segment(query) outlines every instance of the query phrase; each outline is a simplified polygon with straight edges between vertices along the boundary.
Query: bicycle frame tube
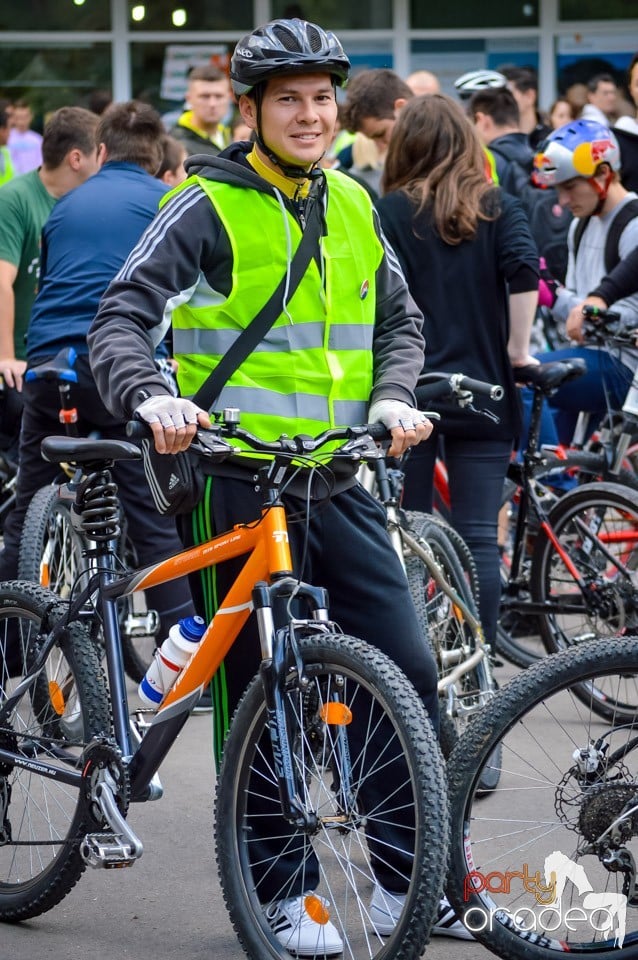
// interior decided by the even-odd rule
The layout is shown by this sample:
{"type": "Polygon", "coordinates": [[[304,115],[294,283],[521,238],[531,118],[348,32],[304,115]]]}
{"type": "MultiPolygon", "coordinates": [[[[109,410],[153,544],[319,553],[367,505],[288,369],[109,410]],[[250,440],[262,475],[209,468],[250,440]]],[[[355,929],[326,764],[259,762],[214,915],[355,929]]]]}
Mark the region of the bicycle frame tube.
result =
{"type": "MultiPolygon", "coordinates": [[[[118,598],[161,584],[212,565],[247,554],[245,563],[190,660],[163,701],[132,758],[130,767],[132,800],[144,799],[147,786],[162,762],[206,684],[210,682],[253,609],[252,590],[256,583],[283,578],[292,574],[292,560],[289,547],[286,516],[283,506],[273,506],[263,511],[260,521],[250,526],[239,526],[204,543],[125,576],[103,582],[101,590],[105,617],[105,636],[108,663],[108,649],[113,640],[117,643],[117,619],[107,613],[114,610],[118,598]]],[[[112,696],[115,728],[119,743],[128,727],[128,710],[125,696],[112,696]]],[[[113,677],[109,664],[109,681],[114,680],[117,689],[117,670],[113,677]]]]}

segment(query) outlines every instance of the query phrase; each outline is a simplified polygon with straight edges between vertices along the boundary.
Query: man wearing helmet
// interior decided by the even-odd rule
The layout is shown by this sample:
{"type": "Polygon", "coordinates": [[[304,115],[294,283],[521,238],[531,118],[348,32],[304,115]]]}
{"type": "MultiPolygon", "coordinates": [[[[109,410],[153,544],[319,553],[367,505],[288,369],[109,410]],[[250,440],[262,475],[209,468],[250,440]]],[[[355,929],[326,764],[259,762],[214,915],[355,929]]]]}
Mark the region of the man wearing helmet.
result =
{"type": "MultiPolygon", "coordinates": [[[[597,121],[578,119],[557,129],[539,147],[534,162],[536,183],[541,187],[556,186],[560,204],[569,208],[574,216],[568,235],[568,266],[565,286],[558,284],[545,291],[545,303],[552,307],[555,320],[566,323],[566,333],[573,341],[582,342],[582,300],[614,266],[638,246],[638,197],[624,188],[619,177],[621,159],[617,141],[612,131],[597,121]]],[[[578,414],[582,409],[602,417],[610,401],[614,410],[621,406],[638,360],[638,352],[624,349],[620,357],[605,350],[577,346],[543,355],[543,360],[582,356],[587,360],[588,373],[583,377],[564,385],[552,398],[559,440],[567,443],[571,438],[578,414]]],[[[614,305],[626,323],[638,326],[638,295],[632,295],[614,305]]]]}
{"type": "MultiPolygon", "coordinates": [[[[123,416],[136,415],[150,424],[159,453],[186,450],[198,425],[209,425],[209,413],[186,399],[197,391],[243,328],[248,327],[281,279],[287,277],[304,229],[320,216],[321,240],[293,295],[283,294],[280,315],[260,344],[228,378],[215,408],[240,407],[243,427],[265,438],[318,432],[331,426],[381,420],[390,430],[394,456],[429,436],[432,426],[414,407],[414,388],[423,363],[422,316],[412,300],[393,253],[385,246],[368,194],[350,178],[319,165],[331,142],[337,113],[335,86],[345,83],[350,64],[336,36],[302,20],[277,20],[253,31],[239,42],[231,60],[231,80],[243,119],[254,133],[255,142],[234,143],[217,157],[194,156],[185,162],[189,179],[175,189],[105,295],[89,335],[92,367],[106,404],[123,416]],[[172,398],[154,368],[151,346],[171,324],[182,397],[172,398]]],[[[307,558],[317,582],[329,590],[332,614],[346,632],[362,637],[392,656],[414,683],[435,722],[437,712],[436,667],[421,634],[403,572],[384,529],[383,510],[357,485],[355,472],[332,461],[326,471],[295,470],[283,498],[303,512],[306,499],[320,501],[310,513],[307,558]]],[[[340,953],[345,946],[333,923],[314,924],[304,912],[302,894],[313,888],[313,862],[299,863],[289,849],[257,890],[279,942],[301,957],[340,953]]],[[[255,489],[255,465],[238,462],[212,465],[203,500],[182,527],[186,546],[256,517],[262,499],[255,489]]],[[[257,667],[255,630],[249,624],[213,681],[216,751],[219,756],[232,711],[257,667]]],[[[207,573],[192,584],[196,605],[209,621],[237,572],[224,563],[207,573]]],[[[304,544],[303,523],[290,526],[292,555],[299,564],[304,544]]],[[[260,840],[279,851],[286,839],[267,835],[260,840]]],[[[388,845],[397,859],[412,855],[393,840],[388,845]]],[[[390,933],[393,917],[382,917],[390,933]]]]}

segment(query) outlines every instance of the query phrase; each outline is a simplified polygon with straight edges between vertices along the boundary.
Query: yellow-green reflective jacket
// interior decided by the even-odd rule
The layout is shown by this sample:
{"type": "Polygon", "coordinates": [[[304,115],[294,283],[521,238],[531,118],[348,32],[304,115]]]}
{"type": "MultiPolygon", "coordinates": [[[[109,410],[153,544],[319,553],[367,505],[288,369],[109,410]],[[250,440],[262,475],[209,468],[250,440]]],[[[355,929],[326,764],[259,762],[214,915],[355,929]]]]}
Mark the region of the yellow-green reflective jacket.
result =
{"type": "MultiPolygon", "coordinates": [[[[313,257],[299,286],[262,342],[230,377],[215,407],[239,407],[243,427],[265,439],[274,439],[282,433],[315,435],[328,427],[365,422],[373,380],[372,353],[376,297],[376,272],[384,252],[374,228],[371,204],[365,192],[342,174],[327,171],[329,201],[326,210],[327,235],[321,241],[324,277],[313,257]]],[[[211,201],[228,236],[232,251],[232,285],[228,297],[215,292],[203,280],[187,302],[175,308],[172,316],[174,357],[179,361],[178,379],[182,395],[192,397],[238,336],[262,308],[285,275],[302,235],[301,226],[275,192],[262,193],[248,188],[197,177],[199,183],[211,201]]]]}
{"type": "Polygon", "coordinates": [[[8,147],[2,146],[0,149],[0,186],[1,186],[13,178],[15,173],[8,147]]]}

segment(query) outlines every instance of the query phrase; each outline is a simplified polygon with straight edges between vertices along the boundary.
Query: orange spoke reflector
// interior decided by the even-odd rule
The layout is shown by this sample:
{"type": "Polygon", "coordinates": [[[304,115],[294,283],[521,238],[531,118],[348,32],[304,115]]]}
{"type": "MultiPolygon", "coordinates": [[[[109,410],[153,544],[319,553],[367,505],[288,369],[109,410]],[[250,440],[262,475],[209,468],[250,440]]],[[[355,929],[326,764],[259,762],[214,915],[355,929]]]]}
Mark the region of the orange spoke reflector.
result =
{"type": "Polygon", "coordinates": [[[48,564],[42,564],[40,572],[40,585],[47,588],[50,586],[50,575],[49,568],[48,564]]]}
{"type": "Polygon", "coordinates": [[[319,716],[323,722],[330,725],[343,726],[350,724],[352,720],[352,712],[344,703],[332,701],[323,704],[319,712],[319,716]]]}
{"type": "Polygon", "coordinates": [[[65,709],[65,700],[64,695],[60,687],[56,681],[51,680],[49,683],[49,694],[52,705],[57,715],[62,716],[65,709]]]}
{"type": "Polygon", "coordinates": [[[325,903],[323,900],[315,895],[307,895],[304,900],[304,905],[306,912],[311,920],[317,924],[324,925],[328,923],[330,919],[330,915],[325,903]]]}

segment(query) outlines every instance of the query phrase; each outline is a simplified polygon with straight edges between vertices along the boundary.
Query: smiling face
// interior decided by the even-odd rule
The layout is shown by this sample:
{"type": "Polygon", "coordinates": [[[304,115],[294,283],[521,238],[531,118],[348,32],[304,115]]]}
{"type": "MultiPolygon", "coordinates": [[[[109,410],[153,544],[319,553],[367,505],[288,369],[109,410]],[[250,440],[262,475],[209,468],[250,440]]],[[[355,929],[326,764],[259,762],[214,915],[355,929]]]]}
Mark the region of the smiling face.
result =
{"type": "MultiPolygon", "coordinates": [[[[269,149],[288,165],[302,167],[308,170],[319,161],[332,142],[337,116],[337,107],[332,79],[329,74],[301,74],[271,78],[266,84],[261,105],[261,137],[269,149]]],[[[239,104],[243,119],[252,130],[257,130],[257,106],[254,99],[243,94],[239,104]]],[[[261,157],[271,168],[278,169],[265,157],[261,157]]]]}

